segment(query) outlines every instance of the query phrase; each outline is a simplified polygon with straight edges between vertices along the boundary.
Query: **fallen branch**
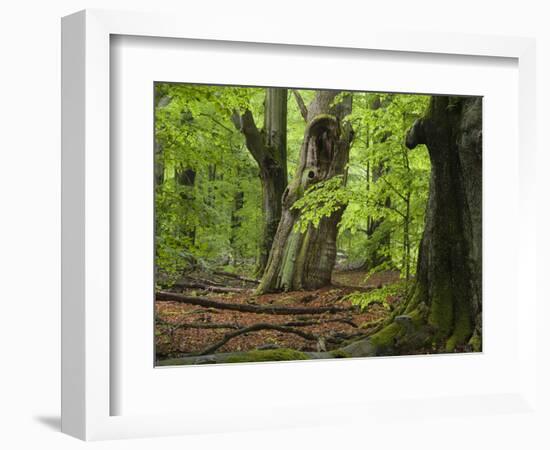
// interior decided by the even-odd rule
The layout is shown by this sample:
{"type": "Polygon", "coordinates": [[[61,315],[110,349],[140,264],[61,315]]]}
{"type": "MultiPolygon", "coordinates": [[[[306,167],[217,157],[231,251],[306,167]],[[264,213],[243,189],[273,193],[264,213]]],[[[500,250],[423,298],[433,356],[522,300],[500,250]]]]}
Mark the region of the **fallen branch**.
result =
{"type": "MultiPolygon", "coordinates": [[[[268,330],[272,330],[287,333],[295,334],[307,340],[314,341],[318,341],[319,336],[296,329],[288,326],[263,323],[259,323],[226,334],[223,339],[203,350],[197,355],[201,356],[213,353],[232,339],[246,333],[268,330]]],[[[328,337],[326,338],[327,342],[334,342],[338,343],[342,341],[328,337]]]]}
{"type": "Polygon", "coordinates": [[[178,281],[174,286],[181,289],[198,289],[212,292],[221,293],[240,293],[246,290],[242,288],[226,287],[222,287],[213,285],[209,285],[204,283],[194,282],[178,281]]]}
{"type": "Polygon", "coordinates": [[[242,304],[228,303],[221,301],[203,297],[193,296],[187,296],[180,294],[164,291],[157,291],[156,298],[157,301],[171,301],[188,304],[214,308],[223,309],[260,314],[288,315],[299,314],[309,314],[340,313],[346,312],[356,309],[353,307],[338,307],[334,306],[322,307],[294,307],[268,306],[248,304],[242,304]]]}
{"type": "Polygon", "coordinates": [[[179,282],[184,282],[188,281],[206,284],[214,286],[223,287],[227,286],[225,285],[227,284],[210,279],[205,279],[192,276],[188,276],[188,277],[180,279],[179,282]]]}
{"type": "Polygon", "coordinates": [[[238,280],[256,284],[259,284],[259,280],[242,276],[237,274],[234,274],[229,272],[217,271],[212,272],[216,275],[229,277],[232,278],[238,279],[238,280]]]}
{"type": "Polygon", "coordinates": [[[156,321],[157,325],[161,325],[169,327],[174,331],[178,329],[242,329],[239,325],[235,324],[225,323],[172,323],[157,319],[156,321]]]}
{"type": "MultiPolygon", "coordinates": [[[[243,329],[244,327],[235,323],[196,323],[198,322],[190,323],[171,323],[157,317],[156,320],[156,324],[169,327],[174,330],[181,329],[243,329]]],[[[333,318],[331,319],[323,319],[307,321],[297,321],[280,324],[274,324],[277,325],[287,327],[306,327],[329,323],[339,322],[347,324],[354,328],[358,328],[358,326],[349,319],[343,318],[333,318]]]]}
{"type": "Polygon", "coordinates": [[[332,318],[330,319],[323,319],[308,321],[303,321],[289,322],[284,324],[285,326],[296,327],[309,326],[313,326],[322,324],[331,323],[337,322],[344,323],[354,328],[359,328],[351,319],[343,318],[332,318]]]}

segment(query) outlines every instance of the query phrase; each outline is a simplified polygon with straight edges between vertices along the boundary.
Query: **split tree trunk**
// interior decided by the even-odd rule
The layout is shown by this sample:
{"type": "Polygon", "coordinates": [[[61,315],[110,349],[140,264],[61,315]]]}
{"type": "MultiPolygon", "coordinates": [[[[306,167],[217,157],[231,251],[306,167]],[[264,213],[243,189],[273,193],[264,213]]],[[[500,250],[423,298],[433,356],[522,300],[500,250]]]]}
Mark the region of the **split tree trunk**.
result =
{"type": "Polygon", "coordinates": [[[284,290],[313,289],[330,284],[332,270],[335,262],[337,227],[345,207],[340,208],[331,215],[322,219],[317,227],[309,226],[306,232],[302,233],[294,228],[300,216],[300,211],[291,208],[310,186],[344,173],[348,160],[352,132],[350,124],[342,124],[341,119],[351,111],[351,96],[347,96],[340,104],[330,107],[338,92],[334,91],[319,91],[317,95],[307,109],[302,101],[301,109],[307,124],[301,149],[299,166],[293,179],[282,196],[282,215],[273,244],[265,272],[258,289],[258,293],[274,292],[284,290]]]}
{"type": "Polygon", "coordinates": [[[417,268],[417,278],[414,291],[396,320],[370,338],[376,353],[409,352],[414,348],[431,345],[444,346],[446,351],[453,351],[458,347],[468,350],[481,351],[481,315],[482,225],[481,221],[482,193],[482,99],[475,97],[462,98],[456,97],[439,96],[432,97],[429,109],[424,118],[418,120],[408,133],[406,143],[410,150],[420,144],[427,144],[431,162],[431,178],[424,233],[420,247],[417,268]]]}
{"type": "Polygon", "coordinates": [[[287,184],[287,89],[277,88],[267,88],[264,106],[264,126],[262,130],[257,129],[252,113],[248,110],[242,115],[234,114],[232,118],[234,125],[242,132],[245,137],[247,147],[259,166],[259,173],[262,189],[263,230],[256,273],[260,276],[263,274],[276,231],[281,217],[281,198],[287,184]]]}

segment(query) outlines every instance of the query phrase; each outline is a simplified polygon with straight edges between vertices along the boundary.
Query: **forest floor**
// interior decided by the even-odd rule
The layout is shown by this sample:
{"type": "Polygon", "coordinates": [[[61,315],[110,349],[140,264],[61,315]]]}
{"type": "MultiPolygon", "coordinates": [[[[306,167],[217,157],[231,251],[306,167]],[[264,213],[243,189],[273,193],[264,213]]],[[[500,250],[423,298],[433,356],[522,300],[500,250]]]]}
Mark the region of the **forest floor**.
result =
{"type": "MultiPolygon", "coordinates": [[[[155,339],[157,360],[193,355],[266,349],[287,348],[302,351],[319,351],[319,345],[325,346],[327,351],[337,348],[345,341],[367,335],[370,329],[386,317],[391,312],[385,307],[375,302],[363,310],[351,304],[346,295],[356,292],[364,292],[397,282],[399,278],[398,272],[383,272],[367,278],[364,271],[356,271],[334,272],[331,286],[312,291],[285,292],[255,296],[253,291],[257,284],[252,280],[218,272],[207,274],[196,273],[177,284],[163,297],[157,293],[155,339]]],[[[402,299],[393,297],[386,299],[390,305],[402,299]]]]}

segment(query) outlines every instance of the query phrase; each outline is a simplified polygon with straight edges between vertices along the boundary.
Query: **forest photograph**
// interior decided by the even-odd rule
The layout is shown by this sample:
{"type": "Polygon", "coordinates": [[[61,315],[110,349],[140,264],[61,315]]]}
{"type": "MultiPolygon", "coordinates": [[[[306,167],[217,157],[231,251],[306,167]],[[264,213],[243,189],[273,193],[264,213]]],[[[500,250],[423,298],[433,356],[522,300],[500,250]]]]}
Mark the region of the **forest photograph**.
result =
{"type": "Polygon", "coordinates": [[[214,85],[158,82],[154,83],[154,134],[155,246],[155,366],[172,366],[482,352],[482,97],[214,85]]]}

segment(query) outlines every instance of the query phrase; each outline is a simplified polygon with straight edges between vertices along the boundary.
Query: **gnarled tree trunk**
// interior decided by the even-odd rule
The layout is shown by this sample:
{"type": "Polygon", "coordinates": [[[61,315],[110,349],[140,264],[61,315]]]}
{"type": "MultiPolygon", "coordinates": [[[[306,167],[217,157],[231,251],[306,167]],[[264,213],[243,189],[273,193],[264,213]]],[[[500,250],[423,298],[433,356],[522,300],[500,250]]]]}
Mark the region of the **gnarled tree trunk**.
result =
{"type": "Polygon", "coordinates": [[[258,164],[262,190],[263,230],[256,273],[260,276],[263,274],[276,231],[281,217],[281,197],[287,185],[287,89],[277,88],[267,88],[264,106],[264,127],[260,132],[256,125],[252,113],[248,110],[241,115],[234,114],[232,118],[234,125],[242,132],[245,137],[247,147],[251,154],[258,164]]]}
{"type": "Polygon", "coordinates": [[[299,102],[304,117],[308,121],[301,149],[299,166],[293,179],[282,196],[282,215],[273,244],[266,269],[258,289],[259,293],[271,292],[283,290],[314,289],[330,284],[336,253],[337,226],[343,212],[343,207],[321,220],[317,228],[310,225],[304,234],[293,228],[300,216],[300,210],[291,208],[310,186],[338,175],[343,174],[348,160],[352,132],[350,124],[342,124],[341,119],[351,111],[351,96],[346,97],[341,103],[331,107],[332,102],[338,93],[334,91],[320,91],[306,110],[305,104],[299,102]]]}
{"type": "Polygon", "coordinates": [[[459,97],[437,96],[432,98],[429,109],[424,118],[417,121],[408,133],[406,144],[411,149],[420,144],[427,144],[431,162],[431,178],[424,233],[420,247],[414,291],[393,322],[371,337],[370,342],[373,346],[373,352],[378,354],[407,353],[422,347],[435,345],[448,351],[452,351],[459,347],[466,350],[481,351],[481,317],[482,225],[481,221],[482,193],[482,99],[478,97],[459,97]]]}

